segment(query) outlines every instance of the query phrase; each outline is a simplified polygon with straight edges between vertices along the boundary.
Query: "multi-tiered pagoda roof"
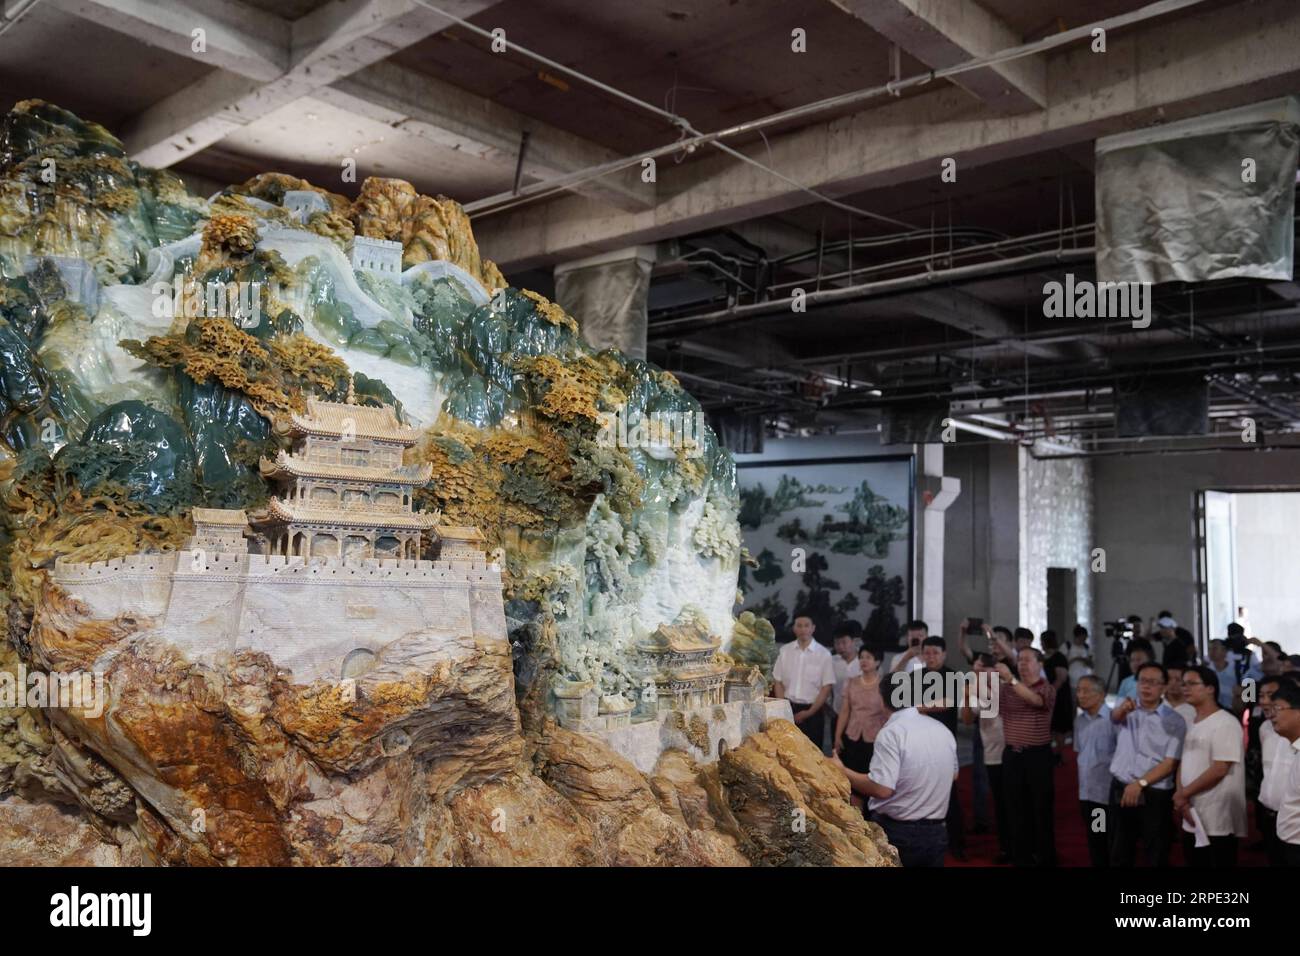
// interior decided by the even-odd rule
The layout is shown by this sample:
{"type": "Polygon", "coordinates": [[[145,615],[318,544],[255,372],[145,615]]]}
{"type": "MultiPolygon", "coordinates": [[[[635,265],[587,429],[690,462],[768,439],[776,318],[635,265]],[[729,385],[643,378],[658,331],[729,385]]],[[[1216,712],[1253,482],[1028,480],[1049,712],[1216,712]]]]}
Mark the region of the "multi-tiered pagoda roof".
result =
{"type": "Polygon", "coordinates": [[[345,403],[308,399],[305,413],[294,413],[281,423],[281,429],[295,440],[292,452],[281,451],[272,459],[262,458],[258,466],[263,476],[280,484],[281,490],[254,521],[272,553],[348,558],[378,556],[417,557],[421,549],[421,534],[437,526],[439,514],[413,512],[414,490],[430,481],[431,465],[403,463],[403,451],[418,442],[420,431],[400,422],[392,405],[364,406],[356,404],[352,388],[345,403]]]}

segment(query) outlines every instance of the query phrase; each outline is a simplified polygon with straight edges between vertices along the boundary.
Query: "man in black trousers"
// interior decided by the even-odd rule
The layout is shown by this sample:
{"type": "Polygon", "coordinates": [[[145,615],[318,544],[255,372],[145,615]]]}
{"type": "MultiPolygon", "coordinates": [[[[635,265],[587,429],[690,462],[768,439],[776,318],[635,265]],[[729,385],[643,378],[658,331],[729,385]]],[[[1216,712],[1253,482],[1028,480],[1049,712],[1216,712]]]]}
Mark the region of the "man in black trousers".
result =
{"type": "Polygon", "coordinates": [[[1111,830],[1111,865],[1118,867],[1133,867],[1140,840],[1148,866],[1166,867],[1173,835],[1172,800],[1176,772],[1186,731],[1185,720],[1162,699],[1167,681],[1167,673],[1161,664],[1145,663],[1135,673],[1138,699],[1126,698],[1114,708],[1111,717],[1118,727],[1116,747],[1110,770],[1112,777],[1108,823],[1111,830]]]}
{"type": "Polygon", "coordinates": [[[1031,647],[1022,647],[1017,654],[1018,673],[1013,673],[1005,662],[999,663],[999,705],[1006,745],[1003,755],[1004,786],[1012,828],[1013,855],[1015,866],[1054,866],[1056,862],[1053,813],[1054,786],[1050,720],[1055,700],[1055,689],[1044,677],[1041,652],[1031,647]]]}

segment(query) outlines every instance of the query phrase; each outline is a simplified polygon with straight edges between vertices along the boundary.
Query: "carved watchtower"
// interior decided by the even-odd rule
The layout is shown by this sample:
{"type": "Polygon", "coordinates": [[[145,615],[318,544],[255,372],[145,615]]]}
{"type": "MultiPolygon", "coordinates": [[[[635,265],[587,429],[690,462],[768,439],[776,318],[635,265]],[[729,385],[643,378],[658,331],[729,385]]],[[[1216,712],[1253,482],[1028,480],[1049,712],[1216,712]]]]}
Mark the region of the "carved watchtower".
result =
{"type": "Polygon", "coordinates": [[[403,465],[403,451],[418,442],[420,432],[398,422],[393,405],[358,406],[350,385],[347,403],[308,399],[306,414],[292,414],[284,425],[294,440],[293,450],[259,462],[262,475],[281,484],[281,494],[271,498],[264,513],[251,520],[273,555],[354,559],[377,558],[417,559],[420,555],[422,534],[436,526],[439,514],[413,512],[413,490],[429,482],[431,465],[403,465]]]}

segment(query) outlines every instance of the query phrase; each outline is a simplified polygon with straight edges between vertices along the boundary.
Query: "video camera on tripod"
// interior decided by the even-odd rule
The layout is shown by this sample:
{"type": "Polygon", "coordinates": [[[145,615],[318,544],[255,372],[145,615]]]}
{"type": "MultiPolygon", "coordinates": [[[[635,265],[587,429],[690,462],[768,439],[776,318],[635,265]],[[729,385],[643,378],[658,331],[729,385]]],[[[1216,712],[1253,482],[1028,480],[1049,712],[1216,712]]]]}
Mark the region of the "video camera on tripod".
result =
{"type": "Polygon", "coordinates": [[[1111,653],[1112,660],[1117,660],[1127,656],[1127,647],[1136,634],[1135,625],[1126,619],[1104,622],[1105,635],[1112,640],[1111,653]]]}
{"type": "Polygon", "coordinates": [[[1111,665],[1104,685],[1108,689],[1129,673],[1127,660],[1128,646],[1136,635],[1136,624],[1126,619],[1104,622],[1105,635],[1111,639],[1111,665]]]}

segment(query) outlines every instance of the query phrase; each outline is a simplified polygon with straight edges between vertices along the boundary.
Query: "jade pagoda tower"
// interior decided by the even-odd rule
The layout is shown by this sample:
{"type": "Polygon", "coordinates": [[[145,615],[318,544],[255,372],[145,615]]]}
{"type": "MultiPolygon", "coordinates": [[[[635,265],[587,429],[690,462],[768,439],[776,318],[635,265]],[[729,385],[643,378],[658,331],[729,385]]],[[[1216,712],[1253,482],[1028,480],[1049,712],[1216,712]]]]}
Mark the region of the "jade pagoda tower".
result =
{"type": "Polygon", "coordinates": [[[269,554],[310,558],[385,558],[418,559],[423,533],[435,528],[439,515],[412,511],[413,491],[430,480],[431,465],[403,465],[403,451],[418,442],[419,431],[398,422],[393,406],[358,406],[351,385],[346,403],[308,399],[306,414],[291,414],[283,424],[294,441],[292,452],[279,452],[274,460],[260,459],[261,474],[281,484],[282,494],[271,498],[264,513],[251,517],[250,522],[269,554]]]}

